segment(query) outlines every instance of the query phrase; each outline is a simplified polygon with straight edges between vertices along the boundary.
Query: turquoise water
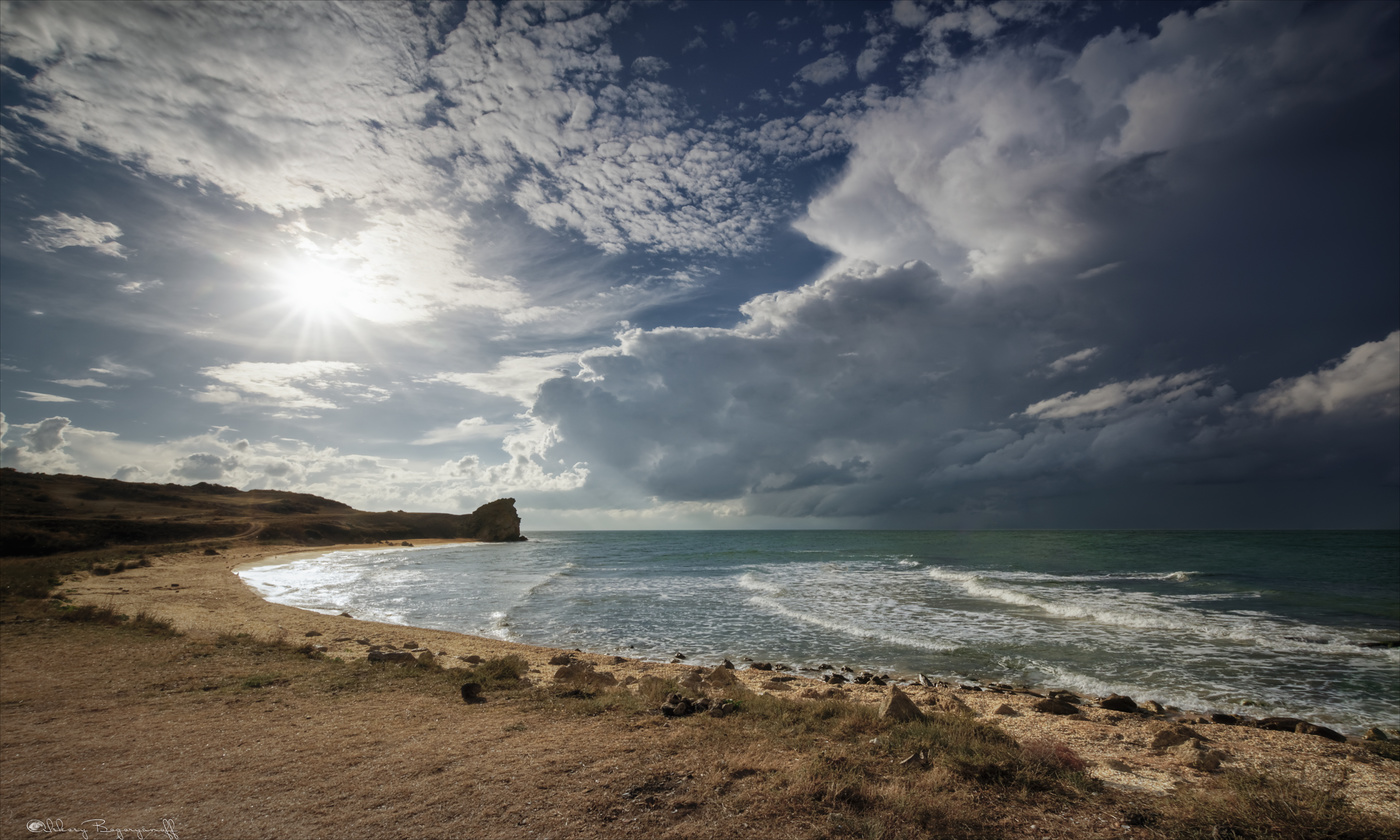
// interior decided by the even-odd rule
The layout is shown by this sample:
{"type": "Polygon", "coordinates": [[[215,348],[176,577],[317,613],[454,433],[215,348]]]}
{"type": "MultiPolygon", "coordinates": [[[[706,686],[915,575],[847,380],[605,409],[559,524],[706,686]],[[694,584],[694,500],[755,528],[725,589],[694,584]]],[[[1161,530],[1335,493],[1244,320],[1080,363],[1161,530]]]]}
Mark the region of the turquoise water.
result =
{"type": "Polygon", "coordinates": [[[746,657],[808,668],[826,664],[956,680],[983,679],[1134,696],[1196,710],[1300,716],[1353,732],[1374,725],[1400,727],[1400,648],[1362,647],[1369,642],[1400,640],[1400,532],[907,532],[837,531],[647,532],[532,532],[528,543],[484,544],[339,553],[241,572],[246,580],[274,602],[381,621],[660,660],[680,652],[696,665],[746,657]]]}

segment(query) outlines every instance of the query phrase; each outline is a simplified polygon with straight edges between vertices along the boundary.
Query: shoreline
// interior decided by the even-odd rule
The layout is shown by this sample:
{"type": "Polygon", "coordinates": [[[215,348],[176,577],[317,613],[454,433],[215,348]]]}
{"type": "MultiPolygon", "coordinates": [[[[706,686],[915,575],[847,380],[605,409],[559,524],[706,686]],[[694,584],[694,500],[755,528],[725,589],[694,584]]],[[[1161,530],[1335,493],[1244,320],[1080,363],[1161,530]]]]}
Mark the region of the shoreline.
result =
{"type": "MultiPolygon", "coordinates": [[[[692,664],[640,660],[562,647],[548,647],[317,612],[267,601],[236,570],[285,563],[338,551],[387,550],[403,546],[353,544],[308,548],[302,545],[232,546],[215,556],[194,550],[152,558],[152,565],[105,577],[82,572],[67,577],[58,588],[76,603],[106,604],[132,615],[142,610],[173,622],[183,634],[207,637],[227,633],[324,646],[325,656],[354,659],[366,657],[370,647],[431,651],[444,666],[465,668],[469,657],[491,658],[514,654],[528,662],[528,680],[549,683],[557,667],[549,661],[564,654],[613,674],[620,682],[650,676],[679,680],[707,669],[692,664]]],[[[956,685],[930,687],[911,685],[903,688],[921,707],[962,706],[983,720],[994,721],[1018,740],[1048,739],[1068,745],[1088,762],[1090,775],[1117,789],[1162,794],[1204,776],[1168,752],[1148,748],[1160,727],[1185,722],[1206,741],[1227,755],[1226,767],[1313,778],[1321,771],[1341,780],[1349,798],[1368,810],[1400,819],[1400,763],[1374,758],[1358,742],[1336,743],[1323,737],[1219,724],[1183,711],[1179,715],[1154,717],[1103,709],[1086,702],[1069,716],[1036,711],[1037,695],[962,690],[956,685]]],[[[733,673],[743,690],[797,698],[837,697],[865,704],[878,704],[890,690],[882,685],[828,685],[816,677],[742,667],[733,673]]],[[[410,540],[414,547],[467,543],[475,540],[410,540]]]]}

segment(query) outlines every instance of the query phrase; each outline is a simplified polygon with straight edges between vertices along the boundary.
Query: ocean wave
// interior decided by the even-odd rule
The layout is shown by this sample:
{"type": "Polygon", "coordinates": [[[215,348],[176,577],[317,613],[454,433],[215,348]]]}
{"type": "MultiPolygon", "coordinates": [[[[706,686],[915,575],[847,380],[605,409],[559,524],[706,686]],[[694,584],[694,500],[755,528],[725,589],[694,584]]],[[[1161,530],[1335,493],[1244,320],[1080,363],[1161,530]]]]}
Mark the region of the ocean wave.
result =
{"type": "Polygon", "coordinates": [[[751,596],[747,603],[794,620],[849,636],[886,642],[901,646],[939,652],[949,652],[957,650],[960,646],[926,638],[863,626],[851,622],[790,608],[771,598],[760,596],[751,596]]]}
{"type": "Polygon", "coordinates": [[[1194,571],[1151,572],[1115,572],[1072,574],[1059,574],[1043,572],[996,570],[963,571],[931,566],[927,571],[928,576],[937,580],[958,582],[974,578],[1022,582],[1042,582],[1071,584],[1119,581],[1164,581],[1187,582],[1195,579],[1201,573],[1194,571]]]}
{"type": "Polygon", "coordinates": [[[758,591],[776,595],[784,592],[783,587],[767,579],[762,575],[757,575],[752,572],[747,572],[737,578],[737,583],[740,588],[752,591],[758,591]]]}

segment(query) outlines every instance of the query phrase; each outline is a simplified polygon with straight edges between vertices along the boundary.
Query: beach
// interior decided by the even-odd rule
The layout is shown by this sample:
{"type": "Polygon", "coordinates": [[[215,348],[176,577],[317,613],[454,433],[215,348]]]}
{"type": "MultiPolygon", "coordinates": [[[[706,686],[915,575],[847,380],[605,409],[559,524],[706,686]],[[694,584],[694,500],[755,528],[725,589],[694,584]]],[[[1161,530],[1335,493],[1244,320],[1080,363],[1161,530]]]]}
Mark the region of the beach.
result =
{"type": "MultiPolygon", "coordinates": [[[[663,718],[613,723],[606,716],[558,719],[489,702],[472,707],[453,697],[409,699],[392,692],[357,702],[338,702],[331,715],[302,697],[225,705],[212,717],[198,694],[167,693],[133,704],[104,702],[125,679],[122,661],[67,651],[62,669],[53,669],[52,652],[10,639],[5,646],[5,777],[10,837],[19,818],[66,811],[72,825],[75,796],[90,810],[119,807],[98,792],[120,790],[122,775],[156,762],[191,773],[209,773],[188,763],[194,753],[240,744],[245,757],[215,772],[211,782],[243,790],[249,778],[275,766],[280,779],[274,800],[328,787],[328,774],[361,766],[367,745],[397,744],[389,787],[431,777],[447,758],[460,763],[464,737],[511,740],[477,756],[475,790],[503,767],[528,778],[546,802],[559,803],[606,785],[565,774],[561,761],[572,755],[586,767],[606,758],[618,774],[683,760],[674,726],[701,724],[663,718]],[[86,755],[81,782],[62,783],[73,755],[86,755]],[[36,720],[25,716],[55,694],[66,698],[36,720]],[[247,744],[261,743],[271,765],[262,765],[247,744]],[[122,753],[122,761],[99,762],[102,748],[122,753]],[[100,783],[104,773],[114,774],[112,788],[100,783]]],[[[141,611],[173,622],[188,646],[230,636],[324,647],[325,657],[362,661],[372,648],[431,652],[440,666],[466,669],[470,658],[522,657],[531,684],[549,686],[559,666],[549,662],[568,655],[614,677],[625,692],[647,677],[682,680],[707,668],[560,648],[540,647],[443,631],[371,622],[268,603],[234,573],[250,563],[281,562],[305,546],[234,546],[212,555],[196,550],[151,558],[151,565],[107,576],[78,572],[57,588],[76,604],[95,604],[133,615],[141,611]]],[[[1084,761],[1085,773],[1124,795],[1157,796],[1205,781],[1211,774],[1192,767],[1180,749],[1151,748],[1165,728],[1184,725],[1221,758],[1224,771],[1264,773],[1331,790],[1362,811],[1400,820],[1400,763],[1377,757],[1355,740],[1343,744],[1317,736],[1211,723],[1187,710],[1171,718],[1103,709],[1085,697],[1071,715],[1038,712],[1034,694],[912,684],[902,690],[930,714],[962,706],[979,721],[991,722],[1019,741],[1046,741],[1065,745],[1084,761]]],[[[772,695],[808,703],[834,696],[875,707],[891,692],[881,685],[831,685],[799,675],[780,675],[736,662],[737,694],[772,695]]],[[[408,816],[403,836],[437,836],[439,827],[429,810],[408,816]]],[[[232,806],[189,802],[181,819],[197,825],[199,813],[220,814],[232,806]]],[[[143,803],[162,790],[177,799],[179,772],[159,784],[150,781],[143,803]]],[[[270,814],[245,836],[284,836],[270,814]]],[[[771,770],[794,757],[768,754],[747,759],[771,770]]],[[[476,836],[534,836],[492,823],[476,836]]],[[[140,666],[178,673],[185,659],[140,666]]],[[[547,824],[565,834],[568,812],[547,824]]],[[[703,836],[698,823],[674,836],[703,836]]],[[[363,545],[320,548],[317,552],[367,549],[363,545]]],[[[244,836],[193,831],[180,836],[244,836]]],[[[604,836],[622,827],[588,829],[604,836]]]]}

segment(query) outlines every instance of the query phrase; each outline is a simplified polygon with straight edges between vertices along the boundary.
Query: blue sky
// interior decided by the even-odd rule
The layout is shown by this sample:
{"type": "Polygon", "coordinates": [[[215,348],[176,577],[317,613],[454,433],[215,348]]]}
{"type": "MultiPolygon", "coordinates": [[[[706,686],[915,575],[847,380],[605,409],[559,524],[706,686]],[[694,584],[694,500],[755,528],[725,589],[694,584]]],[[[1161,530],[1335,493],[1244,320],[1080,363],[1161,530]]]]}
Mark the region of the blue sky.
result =
{"type": "Polygon", "coordinates": [[[368,509],[467,511],[497,496],[515,496],[529,527],[1400,527],[1400,179],[1400,7],[1393,3],[898,3],[4,3],[0,235],[3,464],[17,469],[312,492],[368,509]]]}

